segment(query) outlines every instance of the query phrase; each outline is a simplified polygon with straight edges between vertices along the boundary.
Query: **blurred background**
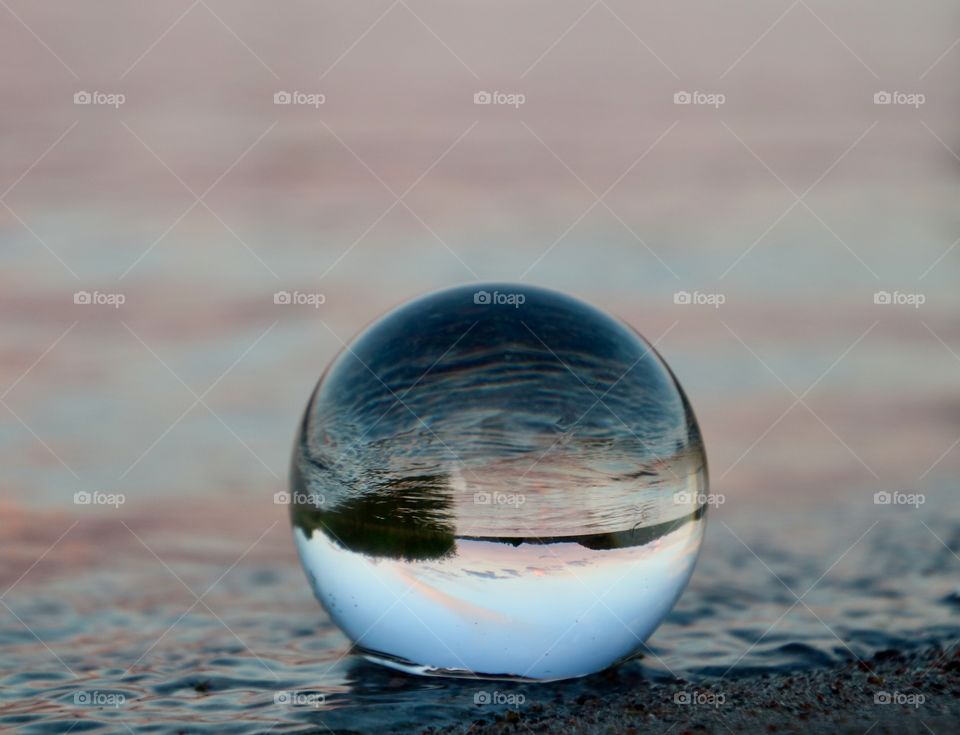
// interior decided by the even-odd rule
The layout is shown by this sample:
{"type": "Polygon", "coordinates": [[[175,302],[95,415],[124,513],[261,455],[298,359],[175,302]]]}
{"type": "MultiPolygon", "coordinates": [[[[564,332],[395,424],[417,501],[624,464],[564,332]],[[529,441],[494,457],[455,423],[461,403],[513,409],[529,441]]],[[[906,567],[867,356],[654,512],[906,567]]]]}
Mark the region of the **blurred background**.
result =
{"type": "MultiPolygon", "coordinates": [[[[304,621],[321,617],[296,566],[281,492],[296,424],[313,385],[340,346],[387,309],[426,291],[470,281],[518,281],[563,290],[619,315],[654,343],[683,384],[699,417],[709,456],[713,491],[726,497],[714,517],[707,547],[806,588],[833,563],[856,564],[858,536],[896,526],[922,559],[951,549],[951,535],[923,518],[952,519],[960,454],[960,176],[960,12],[952,2],[635,2],[615,0],[477,4],[411,0],[353,3],[178,1],[153,4],[1,1],[0,252],[0,500],[3,522],[0,613],[6,643],[36,669],[82,674],[69,651],[97,658],[105,634],[130,645],[113,665],[126,668],[166,629],[172,631],[142,661],[175,666],[173,647],[218,632],[248,656],[271,658],[241,632],[281,601],[304,621]],[[177,616],[231,564],[237,568],[182,623],[177,616]],[[923,494],[923,508],[887,508],[877,493],[923,494]],[[249,594],[279,569],[296,581],[268,595],[249,594]],[[101,611],[112,608],[94,627],[75,628],[74,615],[101,611]]],[[[762,632],[783,609],[753,607],[762,632]]]]}

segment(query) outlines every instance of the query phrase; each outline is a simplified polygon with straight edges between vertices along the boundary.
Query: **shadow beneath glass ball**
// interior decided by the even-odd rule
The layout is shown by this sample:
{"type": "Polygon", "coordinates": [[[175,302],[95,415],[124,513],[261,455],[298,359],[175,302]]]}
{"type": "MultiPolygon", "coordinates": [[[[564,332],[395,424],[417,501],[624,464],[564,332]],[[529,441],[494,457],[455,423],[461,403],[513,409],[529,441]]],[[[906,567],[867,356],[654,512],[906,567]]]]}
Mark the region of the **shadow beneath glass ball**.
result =
{"type": "Polygon", "coordinates": [[[641,685],[665,678],[662,673],[644,668],[642,655],[593,675],[580,678],[549,682],[517,681],[411,674],[366,660],[362,655],[353,654],[343,662],[344,684],[349,691],[328,698],[325,709],[311,713],[310,721],[319,722],[337,733],[342,729],[388,732],[414,731],[427,727],[468,726],[476,722],[515,721],[518,715],[531,724],[541,715],[576,714],[588,701],[613,699],[637,690],[641,685]]]}

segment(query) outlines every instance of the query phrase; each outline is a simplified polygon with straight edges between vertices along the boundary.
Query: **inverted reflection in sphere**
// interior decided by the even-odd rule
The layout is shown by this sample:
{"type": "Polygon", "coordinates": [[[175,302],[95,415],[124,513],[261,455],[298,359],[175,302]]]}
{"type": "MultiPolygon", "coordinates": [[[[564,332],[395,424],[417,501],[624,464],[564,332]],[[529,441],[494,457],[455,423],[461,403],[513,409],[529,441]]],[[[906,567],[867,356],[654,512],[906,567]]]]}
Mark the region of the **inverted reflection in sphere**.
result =
{"type": "Polygon", "coordinates": [[[294,450],[291,475],[292,514],[297,548],[317,598],[361,653],[381,663],[417,673],[555,679],[585,675],[633,655],[674,605],[689,579],[701,542],[705,524],[706,460],[697,422],[677,381],[654,349],[630,327],[589,305],[556,292],[519,285],[489,284],[445,290],[407,303],[378,320],[343,349],[323,375],[307,407],[294,450]]]}

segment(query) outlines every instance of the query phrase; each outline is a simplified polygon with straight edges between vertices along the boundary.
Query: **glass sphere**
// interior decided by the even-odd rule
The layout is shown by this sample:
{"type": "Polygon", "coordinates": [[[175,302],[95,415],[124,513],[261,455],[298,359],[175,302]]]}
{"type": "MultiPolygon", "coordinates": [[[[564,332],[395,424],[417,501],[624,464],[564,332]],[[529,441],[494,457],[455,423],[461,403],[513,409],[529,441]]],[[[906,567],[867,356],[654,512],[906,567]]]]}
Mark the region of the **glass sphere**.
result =
{"type": "Polygon", "coordinates": [[[562,293],[522,285],[486,284],[453,288],[419,298],[384,315],[344,348],[324,372],[307,406],[295,444],[291,470],[291,511],[297,549],[316,596],[359,653],[383,664],[415,673],[549,680],[580,676],[601,670],[636,653],[678,599],[692,572],[704,533],[707,484],[706,459],[697,421],[675,377],[651,345],[623,322],[562,293]]]}

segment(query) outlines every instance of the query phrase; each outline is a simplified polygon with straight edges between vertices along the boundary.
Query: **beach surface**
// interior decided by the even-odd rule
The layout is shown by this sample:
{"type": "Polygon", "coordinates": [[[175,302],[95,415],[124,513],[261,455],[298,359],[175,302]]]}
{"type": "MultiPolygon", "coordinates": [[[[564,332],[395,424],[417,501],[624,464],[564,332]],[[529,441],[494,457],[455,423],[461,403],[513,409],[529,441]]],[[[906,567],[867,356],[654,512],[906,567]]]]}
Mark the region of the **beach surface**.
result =
{"type": "Polygon", "coordinates": [[[480,732],[952,732],[957,720],[956,644],[960,636],[960,290],[960,86],[960,16],[955,3],[709,3],[634,4],[622,0],[515,3],[235,1],[52,4],[7,0],[0,9],[0,96],[0,625],[0,727],[22,732],[293,733],[480,732]],[[319,375],[348,340],[388,309],[433,289],[481,281],[530,283],[567,292],[622,318],[656,345],[686,391],[702,429],[717,504],[709,508],[705,545],[689,586],[637,661],[588,679],[538,686],[403,676],[361,660],[314,600],[294,550],[284,490],[296,426],[319,375]],[[484,92],[525,95],[523,104],[474,103],[484,92]],[[497,703],[496,692],[524,694],[523,704],[497,703]]]}

